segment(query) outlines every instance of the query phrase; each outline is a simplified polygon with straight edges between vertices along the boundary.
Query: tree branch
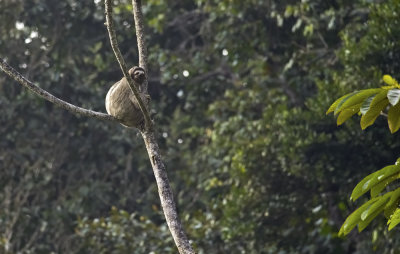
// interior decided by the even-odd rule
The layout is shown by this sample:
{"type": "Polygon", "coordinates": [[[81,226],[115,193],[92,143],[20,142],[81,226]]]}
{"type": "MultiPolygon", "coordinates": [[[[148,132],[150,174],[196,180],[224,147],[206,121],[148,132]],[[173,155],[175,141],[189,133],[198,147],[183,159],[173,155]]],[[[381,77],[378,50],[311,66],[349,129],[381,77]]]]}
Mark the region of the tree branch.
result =
{"type": "MultiPolygon", "coordinates": [[[[169,183],[165,166],[162,159],[160,150],[154,134],[154,129],[147,129],[141,133],[145,143],[146,147],[156,180],[159,195],[165,218],[166,218],[167,224],[172,235],[179,252],[182,254],[193,254],[195,253],[191,246],[180,220],[179,219],[173,195],[172,189],[169,183]]],[[[141,9],[141,0],[132,0],[133,12],[134,16],[137,41],[139,56],[139,66],[143,68],[148,74],[147,63],[148,58],[145,40],[143,17],[141,9]]],[[[147,93],[147,78],[146,76],[145,90],[147,93]]]]}
{"type": "MultiPolygon", "coordinates": [[[[142,12],[141,9],[141,0],[132,0],[133,14],[134,18],[135,28],[137,40],[138,49],[139,57],[139,66],[143,68],[147,74],[148,72],[148,58],[147,47],[145,39],[144,25],[142,12]]],[[[143,92],[147,94],[148,80],[146,79],[144,83],[143,81],[142,92],[143,92]]]]}
{"type": "Polygon", "coordinates": [[[25,77],[9,65],[0,57],[0,69],[20,84],[27,88],[41,97],[50,102],[54,104],[75,114],[90,117],[96,118],[102,120],[112,121],[116,121],[116,119],[110,115],[103,113],[94,111],[79,107],[67,102],[60,99],[41,88],[25,78],[25,77]]]}
{"type": "MultiPolygon", "coordinates": [[[[160,151],[155,137],[151,119],[146,106],[140,96],[135,82],[128,73],[125,62],[119,50],[113,25],[111,4],[109,0],[105,0],[107,27],[112,47],[124,75],[128,82],[133,93],[137,99],[145,120],[146,125],[145,129],[142,133],[153,169],[161,202],[166,220],[174,240],[178,249],[180,254],[193,254],[194,252],[184,231],[177,212],[172,190],[170,186],[164,164],[162,160],[160,151]]],[[[26,78],[10,66],[0,57],[0,68],[9,76],[27,88],[48,101],[75,114],[91,117],[103,120],[114,121],[118,120],[110,115],[82,108],[61,100],[33,83],[26,78]]],[[[134,7],[135,23],[139,50],[140,66],[147,71],[147,51],[145,48],[143,24],[143,17],[141,13],[141,6],[139,0],[133,0],[132,3],[134,7]]]]}
{"type": "MultiPolygon", "coordinates": [[[[145,104],[141,98],[139,91],[137,87],[140,87],[140,84],[136,84],[136,83],[129,74],[126,65],[125,61],[119,49],[113,22],[112,15],[112,11],[111,0],[105,0],[105,4],[106,24],[109,35],[111,46],[113,50],[124,76],[127,80],[132,92],[137,100],[141,111],[144,117],[145,123],[145,129],[147,130],[152,128],[152,122],[150,118],[150,115],[145,104]]],[[[147,71],[146,74],[147,77],[147,71]]]]}
{"type": "Polygon", "coordinates": [[[157,184],[162,207],[167,223],[176,245],[178,249],[180,254],[193,254],[195,253],[191,246],[177,214],[175,201],[174,201],[172,189],[171,189],[167,175],[164,163],[163,163],[159,148],[153,132],[142,132],[142,136],[145,142],[145,143],[153,170],[157,184]]]}

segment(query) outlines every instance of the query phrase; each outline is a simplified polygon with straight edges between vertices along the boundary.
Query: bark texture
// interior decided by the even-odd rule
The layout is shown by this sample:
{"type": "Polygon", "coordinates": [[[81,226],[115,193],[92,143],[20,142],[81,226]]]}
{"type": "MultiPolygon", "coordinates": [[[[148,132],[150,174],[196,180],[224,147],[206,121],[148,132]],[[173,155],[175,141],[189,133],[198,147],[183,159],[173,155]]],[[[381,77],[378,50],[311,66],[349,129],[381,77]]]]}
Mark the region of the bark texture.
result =
{"type": "Polygon", "coordinates": [[[172,189],[169,183],[167,175],[165,166],[163,162],[157,142],[155,138],[154,132],[142,132],[142,136],[144,140],[146,147],[151,163],[157,184],[160,199],[164,214],[166,218],[167,223],[176,245],[178,249],[180,254],[191,254],[195,253],[191,246],[187,237],[184,231],[176,210],[176,206],[173,195],[172,189]]]}

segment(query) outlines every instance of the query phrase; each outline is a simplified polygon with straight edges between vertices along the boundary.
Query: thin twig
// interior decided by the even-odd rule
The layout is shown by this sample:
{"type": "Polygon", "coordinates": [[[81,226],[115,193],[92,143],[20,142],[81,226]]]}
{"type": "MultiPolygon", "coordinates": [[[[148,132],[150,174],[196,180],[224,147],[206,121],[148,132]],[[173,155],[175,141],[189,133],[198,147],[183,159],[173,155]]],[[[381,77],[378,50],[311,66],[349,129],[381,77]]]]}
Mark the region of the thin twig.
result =
{"type": "Polygon", "coordinates": [[[110,39],[111,45],[118,62],[123,73],[128,82],[129,85],[136,99],[143,114],[145,122],[145,127],[147,130],[152,128],[152,122],[150,118],[150,115],[145,104],[141,98],[138,88],[140,84],[136,84],[135,82],[129,74],[126,65],[125,61],[119,49],[113,22],[112,15],[112,11],[111,0],[105,0],[105,4],[106,24],[110,39]]]}
{"type": "MultiPolygon", "coordinates": [[[[139,66],[143,68],[145,71],[147,75],[148,72],[148,58],[147,47],[145,39],[145,35],[142,11],[141,10],[141,0],[132,0],[133,12],[134,19],[135,23],[135,27],[137,40],[138,49],[139,61],[139,66]]],[[[147,95],[148,80],[146,79],[142,86],[142,92],[146,93],[147,95]]]]}
{"type": "Polygon", "coordinates": [[[2,70],[9,76],[15,80],[20,84],[27,88],[38,95],[46,100],[55,104],[56,105],[73,113],[79,115],[96,118],[102,120],[113,121],[117,121],[113,116],[103,113],[94,111],[79,107],[67,102],[60,99],[41,88],[36,85],[27,79],[4,61],[1,57],[0,59],[0,69],[2,70]]]}

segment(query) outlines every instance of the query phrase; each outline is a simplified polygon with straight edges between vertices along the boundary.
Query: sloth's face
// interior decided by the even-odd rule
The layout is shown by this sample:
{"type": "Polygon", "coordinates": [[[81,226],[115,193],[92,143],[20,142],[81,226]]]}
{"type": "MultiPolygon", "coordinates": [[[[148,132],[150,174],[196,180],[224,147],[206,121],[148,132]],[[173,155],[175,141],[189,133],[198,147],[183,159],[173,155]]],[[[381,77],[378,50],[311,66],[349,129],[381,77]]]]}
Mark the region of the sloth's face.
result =
{"type": "Polygon", "coordinates": [[[145,73],[143,69],[139,67],[134,67],[129,70],[129,74],[131,75],[132,79],[134,79],[136,82],[141,83],[144,81],[145,77],[145,73]]]}
{"type": "Polygon", "coordinates": [[[135,72],[134,70],[134,75],[133,79],[137,80],[140,81],[138,80],[143,80],[144,78],[144,71],[142,70],[136,70],[135,72]]]}

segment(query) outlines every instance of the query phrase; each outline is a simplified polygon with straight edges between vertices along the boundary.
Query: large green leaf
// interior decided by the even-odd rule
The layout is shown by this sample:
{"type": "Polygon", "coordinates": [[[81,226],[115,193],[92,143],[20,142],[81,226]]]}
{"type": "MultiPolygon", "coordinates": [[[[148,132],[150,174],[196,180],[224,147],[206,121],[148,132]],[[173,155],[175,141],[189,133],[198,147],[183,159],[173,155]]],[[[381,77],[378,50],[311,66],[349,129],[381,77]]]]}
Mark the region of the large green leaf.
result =
{"type": "Polygon", "coordinates": [[[394,216],[393,212],[397,205],[399,200],[400,194],[400,188],[395,191],[389,192],[382,196],[372,198],[364,204],[359,208],[354,211],[346,220],[339,231],[339,236],[343,236],[348,234],[357,224],[359,232],[366,228],[375,217],[379,215],[383,211],[385,211],[385,216],[392,215],[390,220],[388,222],[389,225],[390,221],[392,226],[393,227],[389,226],[389,230],[400,222],[400,214],[394,216]]]}
{"type": "Polygon", "coordinates": [[[378,216],[383,210],[384,206],[380,206],[379,209],[375,210],[374,212],[369,215],[369,217],[364,220],[360,220],[358,224],[358,231],[360,232],[366,228],[376,216],[378,216]]]}
{"type": "Polygon", "coordinates": [[[360,112],[363,116],[370,108],[370,104],[371,106],[372,100],[378,95],[373,95],[369,97],[362,103],[362,104],[360,108],[360,112]]]}
{"type": "Polygon", "coordinates": [[[386,208],[387,208],[393,205],[398,203],[400,196],[400,188],[395,189],[397,190],[392,191],[392,193],[390,201],[386,204],[386,208]]]}
{"type": "Polygon", "coordinates": [[[360,111],[362,115],[366,114],[373,102],[375,103],[380,101],[386,98],[388,90],[381,89],[382,91],[375,95],[373,95],[369,97],[363,102],[361,108],[360,106],[360,111]]]}
{"type": "Polygon", "coordinates": [[[353,190],[350,199],[354,201],[367,192],[371,189],[370,184],[373,177],[376,172],[375,172],[371,174],[362,179],[356,186],[353,190]]]}
{"type": "Polygon", "coordinates": [[[394,174],[391,176],[386,178],[378,183],[372,187],[370,193],[371,197],[375,197],[379,195],[386,186],[390,183],[399,178],[399,176],[398,174],[394,174]]]}
{"type": "Polygon", "coordinates": [[[360,207],[347,217],[345,221],[339,231],[338,236],[344,236],[351,232],[351,231],[361,220],[361,214],[373,204],[377,201],[379,200],[379,196],[368,201],[360,207]]]}
{"type": "Polygon", "coordinates": [[[331,113],[329,112],[334,112],[338,106],[341,106],[344,102],[346,100],[356,93],[358,93],[358,91],[354,91],[354,92],[347,94],[341,97],[334,102],[329,108],[326,113],[327,114],[331,113]]]}
{"type": "Polygon", "coordinates": [[[391,230],[400,223],[400,209],[398,208],[397,208],[388,221],[389,229],[388,227],[389,232],[391,230]]]}
{"type": "Polygon", "coordinates": [[[396,188],[398,189],[394,190],[389,201],[386,205],[384,211],[386,218],[390,218],[394,212],[397,208],[399,203],[400,193],[400,188],[396,188]]]}
{"type": "Polygon", "coordinates": [[[374,123],[376,119],[380,114],[383,109],[389,104],[388,99],[384,99],[375,103],[374,104],[375,99],[374,97],[374,99],[371,103],[370,108],[362,117],[360,123],[361,127],[363,130],[374,123]]]}
{"type": "Polygon", "coordinates": [[[388,91],[387,96],[388,99],[391,105],[395,106],[399,101],[400,99],[400,89],[392,89],[388,91]]]}
{"type": "Polygon", "coordinates": [[[391,107],[388,112],[388,123],[391,133],[393,133],[397,132],[400,127],[400,103],[399,103],[394,106],[391,107]]]}
{"type": "Polygon", "coordinates": [[[342,124],[352,116],[360,111],[361,104],[362,103],[354,105],[352,107],[342,110],[338,116],[337,120],[337,124],[338,126],[342,124]]]}
{"type": "Polygon", "coordinates": [[[392,192],[389,192],[385,194],[385,195],[377,197],[378,199],[375,203],[371,204],[368,208],[363,211],[361,215],[361,220],[365,221],[366,220],[378,210],[382,211],[387,203],[390,199],[390,197],[392,194],[392,192]]]}
{"type": "Polygon", "coordinates": [[[335,113],[336,114],[343,110],[353,106],[361,103],[366,99],[371,96],[377,94],[383,90],[384,89],[378,88],[374,88],[376,89],[370,89],[362,90],[357,93],[356,93],[345,100],[343,100],[343,104],[339,103],[338,107],[336,108],[335,113]]]}
{"type": "Polygon", "coordinates": [[[400,165],[390,165],[385,167],[380,170],[373,173],[367,176],[359,182],[353,190],[352,194],[351,195],[351,200],[355,201],[357,199],[364,194],[370,190],[378,184],[383,183],[381,182],[386,182],[388,178],[389,178],[400,172],[400,165]]]}
{"type": "Polygon", "coordinates": [[[385,83],[391,86],[394,86],[398,84],[398,83],[394,78],[389,75],[384,75],[383,78],[382,78],[385,83]]]}
{"type": "Polygon", "coordinates": [[[359,232],[360,232],[367,227],[374,218],[384,210],[385,206],[389,200],[392,193],[390,192],[382,196],[378,197],[379,199],[371,205],[361,213],[361,220],[358,224],[358,228],[359,232]]]}

